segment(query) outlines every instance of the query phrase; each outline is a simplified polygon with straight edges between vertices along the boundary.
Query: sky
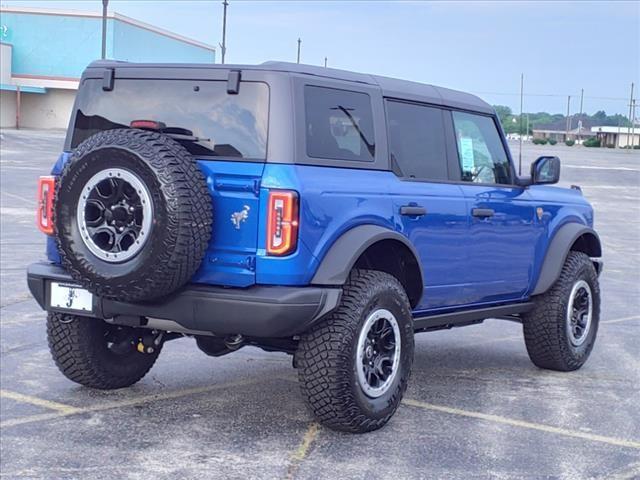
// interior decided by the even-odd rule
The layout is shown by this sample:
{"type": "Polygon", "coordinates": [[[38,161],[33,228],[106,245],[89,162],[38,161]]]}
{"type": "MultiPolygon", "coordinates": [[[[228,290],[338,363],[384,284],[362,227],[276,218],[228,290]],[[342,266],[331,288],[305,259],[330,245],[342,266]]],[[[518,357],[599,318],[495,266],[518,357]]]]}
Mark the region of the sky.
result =
{"type": "MultiPolygon", "coordinates": [[[[227,63],[259,63],[269,60],[296,61],[297,39],[302,38],[301,63],[323,65],[325,56],[330,67],[389,76],[453,88],[477,94],[490,103],[508,105],[517,113],[520,109],[520,75],[524,74],[524,111],[566,113],[569,94],[571,114],[579,112],[581,89],[584,89],[584,111],[591,114],[598,110],[628,115],[631,82],[636,83],[636,92],[640,91],[640,1],[549,1],[445,2],[409,1],[251,1],[229,0],[227,28],[227,63]]],[[[217,47],[222,37],[222,0],[177,1],[165,0],[110,0],[109,10],[144,21],[217,47]]],[[[101,11],[101,0],[55,1],[0,0],[1,5],[101,11]]]]}

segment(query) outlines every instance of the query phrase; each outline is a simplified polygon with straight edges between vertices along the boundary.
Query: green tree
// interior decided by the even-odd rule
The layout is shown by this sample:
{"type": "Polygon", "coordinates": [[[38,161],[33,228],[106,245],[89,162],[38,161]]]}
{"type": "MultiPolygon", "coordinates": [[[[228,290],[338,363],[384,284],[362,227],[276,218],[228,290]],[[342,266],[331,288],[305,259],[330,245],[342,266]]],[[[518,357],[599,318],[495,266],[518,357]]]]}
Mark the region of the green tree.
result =
{"type": "Polygon", "coordinates": [[[499,118],[501,123],[503,126],[503,128],[506,127],[507,121],[511,119],[510,118],[512,115],[512,111],[510,107],[501,105],[495,105],[494,108],[499,118]]]}

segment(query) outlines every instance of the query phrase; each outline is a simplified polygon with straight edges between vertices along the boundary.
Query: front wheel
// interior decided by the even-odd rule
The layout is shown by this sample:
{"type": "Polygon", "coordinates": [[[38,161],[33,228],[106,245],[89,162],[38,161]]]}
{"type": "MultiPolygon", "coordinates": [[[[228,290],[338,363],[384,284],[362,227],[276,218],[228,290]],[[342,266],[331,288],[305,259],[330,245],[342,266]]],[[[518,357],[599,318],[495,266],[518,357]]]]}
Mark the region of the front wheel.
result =
{"type": "Polygon", "coordinates": [[[549,290],[534,300],[534,309],[523,316],[523,327],[526,347],[530,358],[535,365],[541,368],[562,371],[578,370],[587,360],[594,345],[599,324],[600,306],[600,292],[597,274],[590,258],[585,253],[571,251],[567,257],[559,278],[549,290]]]}
{"type": "Polygon", "coordinates": [[[123,326],[111,325],[99,319],[49,312],[47,320],[47,334],[49,347],[53,358],[58,368],[68,379],[85,386],[98,389],[115,389],[129,386],[142,379],[155,363],[163,344],[159,342],[153,346],[140,347],[141,337],[149,335],[149,331],[123,326]]]}
{"type": "Polygon", "coordinates": [[[414,349],[414,337],[411,309],[407,296],[402,286],[396,278],[383,272],[367,270],[354,270],[345,286],[340,306],[329,316],[301,337],[296,355],[296,359],[302,391],[307,403],[318,420],[325,425],[336,430],[359,433],[375,430],[384,426],[395,412],[406,389],[412,366],[414,349]]]}

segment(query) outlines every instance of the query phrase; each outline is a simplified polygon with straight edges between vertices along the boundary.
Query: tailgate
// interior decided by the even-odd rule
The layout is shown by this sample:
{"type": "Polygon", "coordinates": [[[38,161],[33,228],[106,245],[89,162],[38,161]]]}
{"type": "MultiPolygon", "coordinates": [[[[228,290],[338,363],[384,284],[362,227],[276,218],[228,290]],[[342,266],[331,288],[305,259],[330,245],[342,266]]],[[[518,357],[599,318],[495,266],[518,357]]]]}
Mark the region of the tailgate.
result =
{"type": "Polygon", "coordinates": [[[257,163],[230,161],[217,161],[199,160],[198,164],[205,175],[213,204],[213,218],[212,235],[206,255],[199,269],[191,280],[195,283],[217,284],[229,286],[244,287],[255,284],[255,271],[260,205],[259,195],[261,179],[265,163],[257,163]]]}

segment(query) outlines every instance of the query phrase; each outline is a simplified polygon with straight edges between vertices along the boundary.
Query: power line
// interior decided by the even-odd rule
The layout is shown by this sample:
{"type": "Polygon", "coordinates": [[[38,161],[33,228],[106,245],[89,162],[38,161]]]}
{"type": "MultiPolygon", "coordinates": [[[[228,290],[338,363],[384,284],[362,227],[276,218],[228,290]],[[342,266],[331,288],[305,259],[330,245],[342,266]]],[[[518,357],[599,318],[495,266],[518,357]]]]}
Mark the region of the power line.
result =
{"type": "MultiPolygon", "coordinates": [[[[579,96],[581,95],[576,93],[570,94],[551,94],[529,93],[525,93],[524,96],[531,97],[550,97],[565,98],[570,95],[573,96],[579,96]]],[[[628,101],[628,98],[618,97],[612,97],[590,96],[586,95],[582,97],[585,99],[609,100],[616,101],[628,101]]],[[[473,94],[480,95],[488,95],[511,96],[515,96],[519,97],[520,93],[493,92],[480,92],[474,91],[473,94]]]]}

